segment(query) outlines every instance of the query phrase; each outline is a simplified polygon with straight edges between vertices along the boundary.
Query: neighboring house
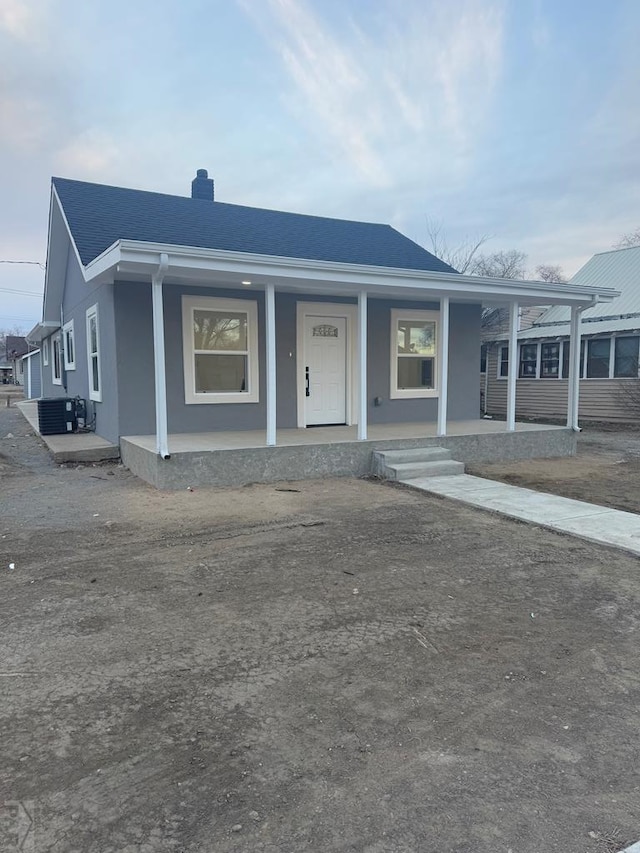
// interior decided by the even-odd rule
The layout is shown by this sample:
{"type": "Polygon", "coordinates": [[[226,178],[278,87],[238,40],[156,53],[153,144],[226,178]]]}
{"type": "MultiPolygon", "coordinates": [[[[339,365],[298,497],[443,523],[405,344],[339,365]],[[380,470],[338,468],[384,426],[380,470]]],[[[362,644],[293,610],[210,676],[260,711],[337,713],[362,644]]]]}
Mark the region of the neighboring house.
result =
{"type": "MultiPolygon", "coordinates": [[[[632,421],[640,416],[639,359],[640,335],[640,246],[595,254],[576,274],[569,284],[589,286],[596,292],[601,288],[614,288],[621,294],[612,301],[585,308],[581,321],[579,414],[582,419],[602,421],[632,421]]],[[[570,345],[570,308],[556,305],[548,308],[531,326],[519,332],[517,360],[518,369],[516,411],[518,418],[564,418],[567,409],[570,345]]],[[[506,333],[502,333],[487,345],[485,353],[486,413],[493,415],[504,415],[506,411],[509,350],[506,333]]]]}
{"type": "Polygon", "coordinates": [[[250,446],[277,444],[277,430],[357,424],[357,439],[366,440],[368,427],[383,424],[437,424],[438,435],[446,434],[449,422],[477,420],[479,408],[477,362],[480,346],[481,304],[578,304],[591,297],[587,287],[463,276],[388,225],[341,220],[215,202],[212,179],[199,169],[189,198],[53,178],[43,316],[28,338],[42,345],[42,396],[79,396],[89,401],[97,433],[112,443],[143,436],[161,460],[169,457],[176,436],[222,432],[264,430],[261,442],[252,437],[250,446]]]}
{"type": "Polygon", "coordinates": [[[7,335],[5,339],[6,363],[10,365],[11,371],[9,381],[19,385],[24,385],[24,379],[22,358],[31,348],[25,337],[11,335],[7,335]]]}
{"type": "Polygon", "coordinates": [[[24,381],[24,397],[27,399],[37,399],[41,397],[41,363],[40,350],[33,350],[22,357],[22,373],[24,381]]]}

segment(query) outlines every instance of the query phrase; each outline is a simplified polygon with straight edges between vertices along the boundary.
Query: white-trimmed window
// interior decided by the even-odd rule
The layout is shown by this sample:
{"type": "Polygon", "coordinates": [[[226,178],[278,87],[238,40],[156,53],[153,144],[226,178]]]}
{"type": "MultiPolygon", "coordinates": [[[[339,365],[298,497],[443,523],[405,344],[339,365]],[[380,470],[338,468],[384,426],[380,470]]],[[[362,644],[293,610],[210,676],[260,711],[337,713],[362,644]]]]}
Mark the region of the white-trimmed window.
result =
{"type": "Polygon", "coordinates": [[[86,313],[87,352],[89,381],[89,396],[91,400],[100,402],[102,398],[101,367],[100,360],[100,342],[98,312],[97,304],[89,308],[86,313]]]}
{"type": "Polygon", "coordinates": [[[74,326],[73,319],[63,326],[63,342],[64,364],[66,370],[76,370],[75,351],[74,326]]]}
{"type": "Polygon", "coordinates": [[[42,360],[44,366],[48,366],[49,362],[49,355],[50,339],[46,337],[42,342],[42,360]]]}
{"type": "Polygon", "coordinates": [[[498,349],[498,378],[508,378],[509,362],[509,346],[500,346],[498,349]]]}
{"type": "Polygon", "coordinates": [[[51,360],[52,368],[52,380],[53,384],[60,385],[62,384],[62,341],[60,333],[58,333],[52,337],[52,356],[51,360]]]}
{"type": "Polygon", "coordinates": [[[432,397],[437,396],[438,323],[439,317],[438,312],[426,311],[391,309],[391,380],[390,395],[392,399],[432,397]]]}
{"type": "Polygon", "coordinates": [[[185,399],[186,404],[209,403],[254,403],[259,401],[258,373],[258,338],[257,301],[245,299],[229,299],[201,296],[182,296],[185,399]]]}

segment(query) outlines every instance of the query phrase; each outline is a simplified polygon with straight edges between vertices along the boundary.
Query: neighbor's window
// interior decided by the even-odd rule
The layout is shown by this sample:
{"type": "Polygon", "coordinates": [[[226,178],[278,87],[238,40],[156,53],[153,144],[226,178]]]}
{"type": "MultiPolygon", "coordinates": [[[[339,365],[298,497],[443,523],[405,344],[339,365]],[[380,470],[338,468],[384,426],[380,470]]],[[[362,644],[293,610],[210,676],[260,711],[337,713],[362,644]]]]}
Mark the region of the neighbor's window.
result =
{"type": "MultiPolygon", "coordinates": [[[[570,347],[570,342],[567,340],[563,342],[562,367],[562,378],[567,379],[569,375],[570,347]]],[[[580,377],[584,379],[584,359],[585,343],[584,339],[581,339],[580,356],[580,377]]]]}
{"type": "Polygon", "coordinates": [[[509,350],[508,346],[501,346],[499,349],[498,374],[499,378],[504,378],[508,377],[509,359],[509,350]]]}
{"type": "Polygon", "coordinates": [[[538,344],[522,344],[520,347],[520,353],[519,374],[520,378],[536,378],[537,372],[537,362],[538,344]]]}
{"type": "Polygon", "coordinates": [[[72,319],[63,326],[63,342],[64,360],[65,370],[75,370],[76,366],[75,359],[74,323],[72,319]]]}
{"type": "Polygon", "coordinates": [[[101,371],[100,356],[100,339],[98,313],[98,306],[94,305],[86,311],[87,350],[89,381],[89,396],[91,400],[100,402],[102,398],[101,371]]]}
{"type": "Polygon", "coordinates": [[[560,343],[541,343],[541,359],[540,378],[558,378],[559,374],[560,356],[560,343]]]}
{"type": "Polygon", "coordinates": [[[487,367],[487,348],[488,350],[487,344],[481,344],[480,373],[486,373],[487,367]]]}
{"type": "Polygon", "coordinates": [[[588,341],[587,350],[587,363],[586,374],[587,378],[609,378],[610,348],[610,338],[604,339],[592,339],[588,341]]]}
{"type": "Polygon", "coordinates": [[[391,334],[392,343],[391,360],[391,398],[411,398],[436,396],[437,343],[437,329],[438,313],[428,311],[409,311],[391,310],[392,323],[391,334]]]}
{"type": "Polygon", "coordinates": [[[636,336],[615,337],[614,377],[638,378],[638,368],[639,346],[640,338],[636,336]]]}
{"type": "Polygon", "coordinates": [[[254,300],[183,296],[182,300],[185,391],[185,403],[196,403],[258,402],[259,396],[258,381],[258,353],[257,304],[254,300]]]}
{"type": "Polygon", "coordinates": [[[44,366],[48,366],[49,362],[49,348],[50,340],[51,339],[47,338],[42,341],[42,360],[44,366]]]}

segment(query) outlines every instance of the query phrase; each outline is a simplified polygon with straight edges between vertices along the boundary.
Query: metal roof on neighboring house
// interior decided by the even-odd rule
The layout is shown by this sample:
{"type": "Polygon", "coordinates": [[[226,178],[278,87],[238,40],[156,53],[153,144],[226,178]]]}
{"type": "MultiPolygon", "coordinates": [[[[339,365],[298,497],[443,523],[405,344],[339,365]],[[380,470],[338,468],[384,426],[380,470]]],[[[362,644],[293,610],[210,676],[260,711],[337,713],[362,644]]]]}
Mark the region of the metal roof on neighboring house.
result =
{"type": "MultiPolygon", "coordinates": [[[[620,295],[610,302],[598,304],[585,310],[582,315],[583,321],[592,318],[622,318],[626,315],[640,314],[640,246],[609,251],[594,255],[573,277],[569,283],[593,287],[595,291],[599,287],[620,290],[620,295]]],[[[570,307],[557,305],[549,308],[536,322],[536,326],[559,322],[568,323],[570,318],[570,307]]],[[[630,318],[631,326],[638,321],[634,318],[630,318]]]]}
{"type": "MultiPolygon", "coordinates": [[[[581,322],[581,336],[587,336],[600,335],[635,331],[640,330],[640,313],[632,317],[598,320],[591,322],[581,322]]],[[[552,339],[570,336],[570,323],[557,323],[559,324],[541,326],[537,325],[518,333],[518,340],[529,340],[552,339]]],[[[501,339],[509,337],[505,334],[500,336],[501,339]]]]}
{"type": "Polygon", "coordinates": [[[59,178],[52,180],[82,262],[85,266],[119,240],[126,240],[302,259],[449,273],[456,272],[451,267],[388,225],[329,218],[248,207],[200,198],[176,196],[59,178]]]}

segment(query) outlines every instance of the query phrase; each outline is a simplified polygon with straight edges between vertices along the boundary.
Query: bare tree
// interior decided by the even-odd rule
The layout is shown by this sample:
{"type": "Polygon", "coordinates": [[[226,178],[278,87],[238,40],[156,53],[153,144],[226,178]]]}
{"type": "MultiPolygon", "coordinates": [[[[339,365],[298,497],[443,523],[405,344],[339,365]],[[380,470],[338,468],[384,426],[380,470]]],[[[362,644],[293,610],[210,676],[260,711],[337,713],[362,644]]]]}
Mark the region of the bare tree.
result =
{"type": "Polygon", "coordinates": [[[482,245],[490,239],[490,235],[483,235],[472,238],[466,238],[459,244],[452,246],[443,232],[443,221],[426,217],[427,226],[428,248],[431,253],[448,264],[461,274],[475,274],[473,269],[477,254],[482,245]]]}
{"type": "Polygon", "coordinates": [[[473,264],[473,275],[513,279],[523,279],[526,274],[526,265],[527,255],[523,252],[513,249],[511,250],[503,250],[486,255],[477,256],[473,264]]]}
{"type": "Polygon", "coordinates": [[[613,248],[618,249],[640,246],[640,226],[633,231],[622,235],[618,241],[613,244],[613,248]]]}
{"type": "Polygon", "coordinates": [[[562,268],[560,265],[542,264],[535,267],[534,275],[537,280],[548,282],[565,282],[567,281],[562,268]]]}

